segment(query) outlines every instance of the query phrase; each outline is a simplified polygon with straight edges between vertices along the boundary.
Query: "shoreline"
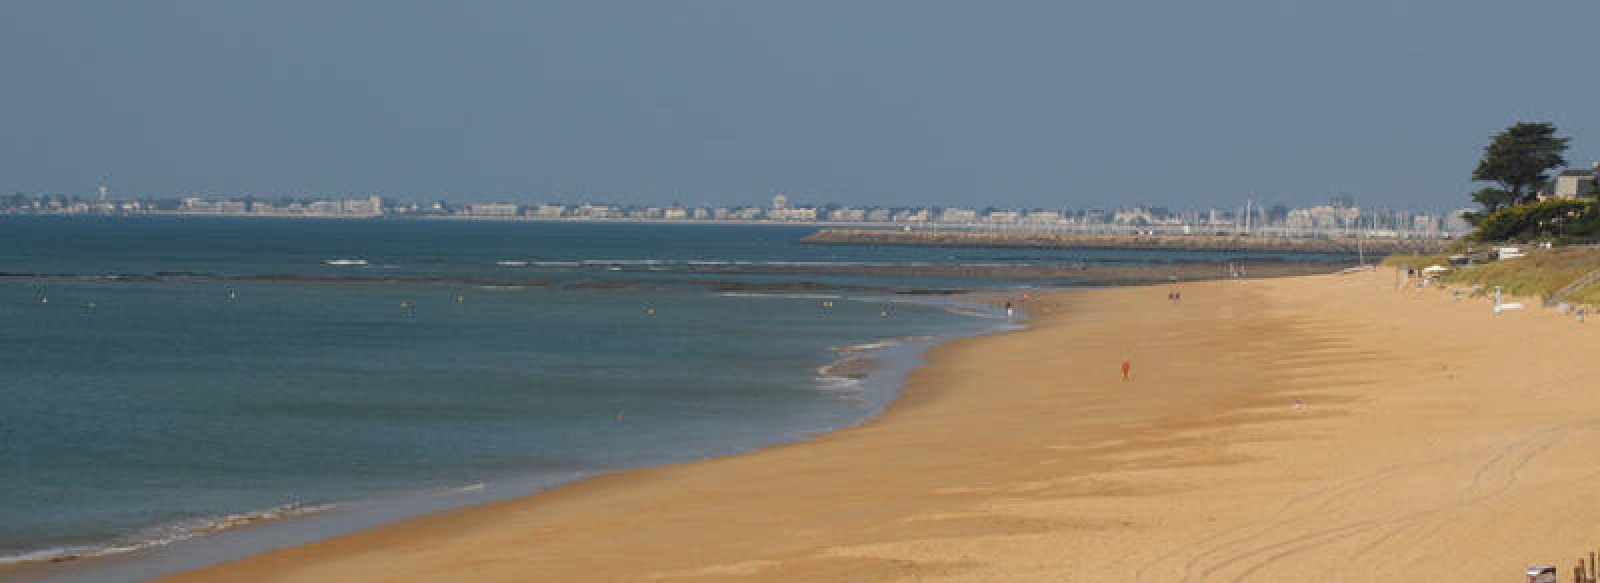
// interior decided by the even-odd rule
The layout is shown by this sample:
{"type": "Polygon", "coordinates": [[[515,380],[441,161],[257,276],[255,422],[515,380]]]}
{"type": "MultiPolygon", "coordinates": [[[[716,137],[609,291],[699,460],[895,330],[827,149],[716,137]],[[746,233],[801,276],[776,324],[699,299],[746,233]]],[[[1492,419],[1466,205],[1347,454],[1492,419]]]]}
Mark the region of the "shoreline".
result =
{"type": "Polygon", "coordinates": [[[60,554],[51,549],[23,553],[39,557],[0,563],[0,582],[143,581],[249,557],[283,547],[311,544],[333,537],[345,536],[431,515],[528,497],[607,475],[752,453],[763,449],[808,441],[815,437],[870,421],[899,396],[907,376],[921,364],[924,349],[948,341],[1003,332],[1014,326],[992,310],[984,312],[984,298],[997,292],[970,292],[959,298],[930,298],[917,303],[978,318],[971,324],[935,335],[891,336],[865,339],[862,343],[823,347],[831,356],[812,375],[813,390],[857,401],[841,407],[841,415],[851,419],[843,426],[831,425],[772,434],[769,439],[753,444],[732,444],[711,452],[684,452],[675,457],[638,466],[604,467],[577,470],[558,478],[543,474],[512,474],[460,486],[396,492],[375,498],[287,504],[275,508],[153,526],[146,530],[161,534],[162,540],[135,539],[63,548],[60,554]],[[860,409],[866,412],[844,415],[844,409],[860,409]]]}
{"type": "Polygon", "coordinates": [[[1356,580],[1427,576],[1489,581],[1518,575],[1525,565],[1554,563],[1600,542],[1600,513],[1583,504],[1594,492],[1588,452],[1600,444],[1600,414],[1587,395],[1600,367],[1570,358],[1600,345],[1572,322],[1533,311],[1494,318],[1478,303],[1385,290],[1385,273],[1184,284],[1182,302],[1164,301],[1154,286],[1043,297],[1034,327],[1025,331],[956,341],[931,349],[894,406],[863,425],[749,454],[606,475],[528,498],[451,511],[176,576],[161,581],[564,580],[578,581],[1051,580],[1114,581],[1356,580]],[[1132,356],[1133,382],[1119,381],[1114,362],[1132,356]],[[1511,345],[1477,340],[1495,332],[1519,339],[1511,345]]]}
{"type": "Polygon", "coordinates": [[[1600,443],[1600,409],[1590,399],[1600,368],[1582,357],[1600,348],[1600,339],[1565,317],[1538,309],[1493,316],[1484,302],[1394,288],[1390,270],[1309,277],[1184,283],[1181,302],[1161,299],[1167,285],[1038,295],[1027,330],[956,340],[931,348],[889,408],[859,425],[745,454],[605,474],[530,496],[441,512],[160,579],[164,583],[199,581],[625,581],[1008,580],[1141,581],[1368,580],[1425,576],[1490,581],[1517,576],[1526,565],[1557,563],[1600,542],[1600,512],[1584,504],[1598,489],[1591,453],[1600,443]],[[1114,366],[1131,358],[1132,382],[1121,382],[1114,366]]]}

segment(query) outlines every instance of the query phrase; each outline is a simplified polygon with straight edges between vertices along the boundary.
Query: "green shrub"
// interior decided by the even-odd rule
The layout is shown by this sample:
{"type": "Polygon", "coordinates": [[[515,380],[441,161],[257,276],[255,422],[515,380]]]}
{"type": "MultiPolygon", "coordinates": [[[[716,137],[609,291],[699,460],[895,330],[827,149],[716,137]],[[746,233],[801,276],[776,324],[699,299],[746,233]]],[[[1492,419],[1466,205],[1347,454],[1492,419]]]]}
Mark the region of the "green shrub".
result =
{"type": "MultiPolygon", "coordinates": [[[[1526,257],[1492,262],[1459,269],[1445,276],[1446,283],[1463,284],[1482,284],[1486,286],[1501,286],[1507,294],[1530,297],[1539,297],[1556,291],[1593,270],[1600,269],[1600,249],[1572,247],[1551,249],[1529,249],[1526,257]]],[[[1568,301],[1580,303],[1594,303],[1600,299],[1600,286],[1592,286],[1566,297],[1568,301]]]]}
{"type": "Polygon", "coordinates": [[[1589,241],[1600,235],[1600,206],[1594,202],[1568,199],[1555,199],[1503,208],[1480,219],[1470,239],[1481,242],[1514,241],[1524,242],[1546,240],[1566,242],[1589,241]]]}

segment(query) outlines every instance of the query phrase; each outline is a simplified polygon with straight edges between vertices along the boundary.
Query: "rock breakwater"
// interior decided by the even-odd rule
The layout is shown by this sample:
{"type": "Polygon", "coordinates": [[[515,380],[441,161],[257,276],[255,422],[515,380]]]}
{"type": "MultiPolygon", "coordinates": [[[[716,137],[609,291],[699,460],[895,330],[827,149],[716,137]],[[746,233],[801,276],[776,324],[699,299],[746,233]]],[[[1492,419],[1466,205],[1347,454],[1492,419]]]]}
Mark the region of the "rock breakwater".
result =
{"type": "Polygon", "coordinates": [[[1040,248],[1131,249],[1215,251],[1246,251],[1353,254],[1362,251],[1373,254],[1438,252],[1451,242],[1443,239],[1406,239],[1392,238],[1370,239],[1352,237],[1326,238],[1199,234],[1110,234],[953,230],[824,229],[800,239],[800,243],[842,245],[899,245],[1040,248]]]}

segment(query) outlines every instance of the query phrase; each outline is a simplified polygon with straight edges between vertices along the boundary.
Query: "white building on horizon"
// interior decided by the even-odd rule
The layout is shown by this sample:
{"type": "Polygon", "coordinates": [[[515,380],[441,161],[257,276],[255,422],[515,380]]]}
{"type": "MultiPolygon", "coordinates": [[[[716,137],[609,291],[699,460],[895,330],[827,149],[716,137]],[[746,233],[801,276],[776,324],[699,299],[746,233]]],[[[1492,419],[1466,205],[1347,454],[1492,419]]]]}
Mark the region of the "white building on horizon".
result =
{"type": "Polygon", "coordinates": [[[1552,189],[1552,195],[1556,198],[1590,198],[1600,195],[1596,185],[1600,185],[1600,162],[1596,162],[1591,170],[1571,169],[1565,170],[1555,177],[1552,189]]]}

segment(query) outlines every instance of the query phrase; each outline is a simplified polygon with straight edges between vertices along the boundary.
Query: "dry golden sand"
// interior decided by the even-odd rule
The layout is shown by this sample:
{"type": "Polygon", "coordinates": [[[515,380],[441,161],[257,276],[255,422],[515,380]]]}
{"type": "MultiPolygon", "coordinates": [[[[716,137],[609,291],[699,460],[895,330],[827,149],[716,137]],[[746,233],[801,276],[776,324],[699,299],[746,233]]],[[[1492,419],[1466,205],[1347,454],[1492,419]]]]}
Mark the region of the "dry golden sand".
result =
{"type": "Polygon", "coordinates": [[[864,426],[752,454],[599,477],[532,497],[439,514],[169,578],[163,581],[423,582],[1034,581],[1514,581],[1528,564],[1571,561],[1600,541],[1600,332],[1539,310],[1492,317],[1484,300],[1453,301],[1445,294],[1394,291],[1392,274],[1367,274],[1185,284],[1181,303],[1166,301],[1167,286],[1056,294],[1030,303],[1039,316],[1031,330],[937,347],[888,414],[864,426]],[[1121,383],[1118,366],[1131,357],[1134,382],[1121,383]]]}

